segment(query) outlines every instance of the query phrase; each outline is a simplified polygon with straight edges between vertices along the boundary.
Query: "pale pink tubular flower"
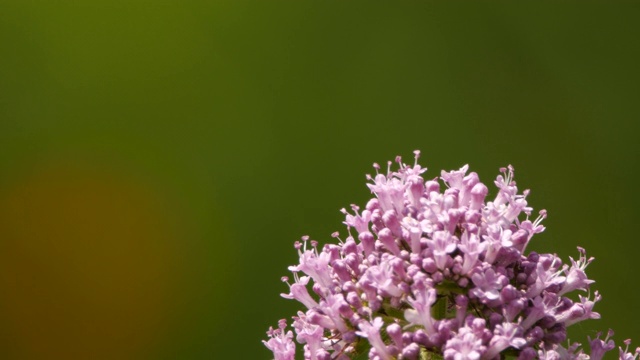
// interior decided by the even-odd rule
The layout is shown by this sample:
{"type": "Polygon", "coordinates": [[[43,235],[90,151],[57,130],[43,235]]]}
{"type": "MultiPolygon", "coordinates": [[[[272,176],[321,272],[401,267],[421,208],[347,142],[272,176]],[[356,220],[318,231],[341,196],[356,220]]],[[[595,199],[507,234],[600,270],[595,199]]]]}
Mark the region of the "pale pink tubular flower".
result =
{"type": "Polygon", "coordinates": [[[273,352],[275,360],[295,360],[295,345],[292,340],[293,338],[293,334],[291,330],[285,332],[286,324],[286,320],[283,319],[279,321],[279,328],[277,329],[270,328],[267,333],[271,338],[267,341],[263,341],[266,347],[273,352]]]}

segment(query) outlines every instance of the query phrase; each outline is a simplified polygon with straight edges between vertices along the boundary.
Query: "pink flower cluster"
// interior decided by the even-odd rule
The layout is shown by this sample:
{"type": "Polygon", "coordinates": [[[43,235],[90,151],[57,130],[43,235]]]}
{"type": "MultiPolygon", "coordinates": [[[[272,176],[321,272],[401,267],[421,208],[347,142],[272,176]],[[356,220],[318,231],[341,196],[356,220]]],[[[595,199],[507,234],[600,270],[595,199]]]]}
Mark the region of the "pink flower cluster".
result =
{"type": "MultiPolygon", "coordinates": [[[[601,317],[592,310],[601,297],[597,291],[591,294],[585,269],[592,259],[579,247],[579,257],[566,264],[554,254],[527,253],[526,248],[533,236],[545,230],[541,222],[547,215],[543,209],[535,220],[530,220],[532,209],[527,203],[528,190],[518,193],[511,166],[502,169],[494,182],[497,190],[495,197],[488,199],[489,190],[466,165],[459,170],[441,173],[444,190],[438,179],[425,181],[421,175],[427,170],[416,163],[420,154],[416,150],[414,166],[405,165],[397,156],[398,170],[392,171],[390,161],[386,174],[379,173],[380,167],[374,164],[377,174],[368,185],[374,196],[363,210],[352,204],[350,213],[343,209],[348,235],[343,241],[335,232],[338,244],[325,244],[320,250],[317,243],[305,237],[295,245],[300,257],[299,265],[288,267],[294,276],[285,298],[298,300],[306,309],[293,317],[295,340],[304,346],[304,358],[313,360],[350,359],[365,352],[370,359],[499,359],[509,355],[520,360],[541,359],[600,359],[615,346],[610,333],[602,340],[600,334],[589,340],[590,356],[576,343],[567,343],[567,327],[582,321],[601,317]],[[577,296],[568,296],[577,291],[584,293],[577,296]]],[[[269,340],[264,342],[278,360],[292,360],[295,356],[294,334],[286,329],[286,320],[281,320],[278,329],[269,329],[269,340]]],[[[628,340],[625,349],[620,348],[620,359],[633,360],[640,354],[640,348],[628,353],[628,340]]]]}

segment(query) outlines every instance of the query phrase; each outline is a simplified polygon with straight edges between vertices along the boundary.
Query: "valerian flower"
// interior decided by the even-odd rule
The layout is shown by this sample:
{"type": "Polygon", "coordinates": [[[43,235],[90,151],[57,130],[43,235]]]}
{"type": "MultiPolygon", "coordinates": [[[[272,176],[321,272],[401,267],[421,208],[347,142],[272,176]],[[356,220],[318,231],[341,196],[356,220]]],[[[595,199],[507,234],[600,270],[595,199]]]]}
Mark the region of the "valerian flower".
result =
{"type": "MultiPolygon", "coordinates": [[[[584,249],[578,248],[579,258],[565,265],[557,255],[524,251],[533,236],[546,230],[541,223],[548,215],[543,209],[535,219],[530,219],[533,210],[527,203],[528,189],[519,194],[512,167],[502,168],[494,183],[497,188],[496,196],[488,200],[489,189],[467,165],[458,170],[442,171],[439,179],[424,180],[422,174],[427,170],[416,163],[420,153],[416,151],[414,165],[406,165],[397,157],[398,170],[393,171],[391,161],[385,174],[380,173],[380,165],[374,164],[377,175],[368,177],[368,187],[375,196],[363,209],[353,204],[351,213],[342,208],[348,235],[343,241],[336,232],[337,242],[318,248],[318,243],[305,236],[294,244],[299,256],[299,264],[289,267],[294,279],[287,292],[281,296],[299,301],[306,310],[293,317],[297,343],[302,344],[304,358],[312,360],[350,359],[364,353],[374,360],[404,359],[487,360],[509,357],[524,360],[535,359],[600,359],[615,346],[611,330],[603,340],[599,334],[589,341],[590,355],[586,354],[579,343],[567,343],[567,327],[580,322],[601,317],[593,308],[602,295],[589,289],[593,282],[584,271],[594,258],[588,258],[584,249]],[[584,293],[577,296],[567,297],[576,291],[584,293]]],[[[286,320],[280,320],[278,329],[267,331],[270,339],[264,342],[278,360],[294,360],[296,347],[292,330],[286,331],[286,320]]],[[[640,348],[630,353],[628,339],[619,350],[619,359],[635,360],[640,353],[640,348]]]]}

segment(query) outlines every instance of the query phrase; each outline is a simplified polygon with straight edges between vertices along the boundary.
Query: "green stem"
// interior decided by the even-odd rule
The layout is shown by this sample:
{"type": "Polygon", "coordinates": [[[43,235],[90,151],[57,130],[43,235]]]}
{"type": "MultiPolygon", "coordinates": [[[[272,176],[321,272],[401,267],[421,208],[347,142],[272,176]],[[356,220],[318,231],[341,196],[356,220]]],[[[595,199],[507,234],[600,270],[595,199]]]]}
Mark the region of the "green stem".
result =
{"type": "Polygon", "coordinates": [[[443,358],[441,355],[430,352],[423,348],[422,347],[420,354],[420,360],[442,360],[443,358]]]}

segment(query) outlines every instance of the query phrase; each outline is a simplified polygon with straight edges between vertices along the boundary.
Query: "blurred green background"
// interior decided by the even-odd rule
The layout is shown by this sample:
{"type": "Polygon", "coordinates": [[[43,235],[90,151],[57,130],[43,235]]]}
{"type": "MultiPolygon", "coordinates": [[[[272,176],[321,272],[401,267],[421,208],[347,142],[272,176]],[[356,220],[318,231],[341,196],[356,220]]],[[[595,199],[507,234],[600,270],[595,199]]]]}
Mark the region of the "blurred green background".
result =
{"type": "Polygon", "coordinates": [[[288,1],[120,0],[56,1],[0,0],[0,359],[267,359],[271,355],[261,343],[269,326],[296,313],[297,305],[278,296],[287,289],[279,279],[297,259],[292,243],[305,233],[325,244],[334,230],[343,230],[339,209],[353,203],[364,204],[370,196],[364,180],[374,161],[382,163],[400,154],[410,161],[413,149],[421,149],[429,178],[467,163],[490,184],[501,166],[514,164],[519,187],[532,189],[531,205],[549,210],[546,233],[538,236],[533,249],[576,257],[578,244],[598,259],[588,268],[604,298],[596,307],[604,318],[574,326],[570,338],[583,342],[598,329],[615,328],[617,341],[632,337],[640,345],[637,231],[640,197],[638,189],[640,64],[640,6],[638,2],[584,1],[538,2],[476,2],[288,1]]]}

